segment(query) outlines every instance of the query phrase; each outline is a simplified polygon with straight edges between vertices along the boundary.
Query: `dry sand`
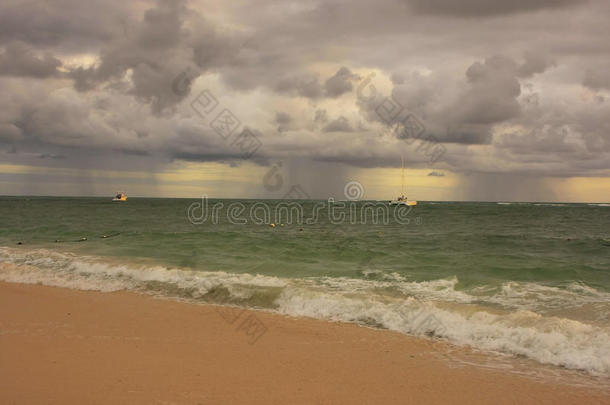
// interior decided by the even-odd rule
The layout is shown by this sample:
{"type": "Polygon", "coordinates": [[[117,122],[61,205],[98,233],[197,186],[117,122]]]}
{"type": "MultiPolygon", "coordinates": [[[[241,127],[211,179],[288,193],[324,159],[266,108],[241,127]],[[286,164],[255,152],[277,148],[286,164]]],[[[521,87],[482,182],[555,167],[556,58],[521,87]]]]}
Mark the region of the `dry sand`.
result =
{"type": "Polygon", "coordinates": [[[234,403],[263,404],[340,404],[344,403],[391,404],[581,404],[610,403],[607,379],[598,379],[590,386],[578,386],[557,380],[534,378],[510,372],[456,362],[448,344],[353,325],[306,319],[295,319],[263,312],[233,310],[222,307],[164,300],[128,292],[110,293],[86,292],[45,286],[0,283],[0,404],[91,404],[95,403],[196,404],[234,403]]]}

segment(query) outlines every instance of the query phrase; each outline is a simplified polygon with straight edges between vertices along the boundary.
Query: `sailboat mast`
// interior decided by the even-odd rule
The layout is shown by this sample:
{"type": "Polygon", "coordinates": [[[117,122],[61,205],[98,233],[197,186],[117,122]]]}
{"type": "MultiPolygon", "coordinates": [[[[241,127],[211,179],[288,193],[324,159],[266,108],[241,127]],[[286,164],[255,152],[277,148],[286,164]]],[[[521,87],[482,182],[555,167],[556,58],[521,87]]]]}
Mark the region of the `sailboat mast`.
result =
{"type": "Polygon", "coordinates": [[[405,182],[404,163],[404,156],[401,155],[401,162],[402,170],[401,174],[402,184],[402,196],[406,195],[405,194],[405,182]]]}

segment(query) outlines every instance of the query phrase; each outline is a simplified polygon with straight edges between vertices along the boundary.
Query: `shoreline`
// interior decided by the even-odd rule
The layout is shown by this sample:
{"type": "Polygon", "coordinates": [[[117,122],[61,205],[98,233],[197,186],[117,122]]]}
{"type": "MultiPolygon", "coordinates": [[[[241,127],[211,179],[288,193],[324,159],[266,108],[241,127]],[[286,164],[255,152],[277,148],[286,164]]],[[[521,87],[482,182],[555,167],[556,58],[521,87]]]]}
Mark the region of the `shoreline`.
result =
{"type": "Polygon", "coordinates": [[[0,403],[222,403],[409,403],[577,403],[610,403],[608,379],[583,376],[576,372],[540,366],[551,378],[544,377],[544,372],[528,376],[535,368],[526,360],[520,374],[517,361],[506,359],[506,364],[498,364],[499,358],[456,347],[441,341],[422,339],[394,332],[364,327],[355,324],[291,317],[264,311],[185,302],[123,291],[106,293],[45,286],[0,282],[0,378],[6,388],[0,390],[0,403]]]}

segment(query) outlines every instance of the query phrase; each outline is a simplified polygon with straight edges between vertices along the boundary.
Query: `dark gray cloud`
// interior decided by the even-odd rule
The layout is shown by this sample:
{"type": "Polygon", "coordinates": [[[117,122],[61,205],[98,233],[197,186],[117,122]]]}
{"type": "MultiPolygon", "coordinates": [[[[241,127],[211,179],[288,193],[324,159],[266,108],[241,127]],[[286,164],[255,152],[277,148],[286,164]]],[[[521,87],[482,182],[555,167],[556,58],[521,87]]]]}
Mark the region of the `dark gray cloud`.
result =
{"type": "Polygon", "coordinates": [[[359,80],[359,76],[353,73],[346,67],[341,67],[334,75],[330,77],[322,84],[318,75],[309,73],[283,77],[275,82],[273,89],[279,93],[312,99],[317,99],[325,97],[332,98],[338,97],[353,90],[353,82],[359,80]]]}
{"type": "Polygon", "coordinates": [[[483,63],[477,62],[470,66],[466,72],[469,88],[462,96],[460,102],[455,107],[458,123],[473,124],[492,124],[497,123],[519,115],[520,107],[517,98],[521,92],[520,84],[516,74],[516,64],[511,60],[498,55],[486,59],[483,63]]]}
{"type": "Polygon", "coordinates": [[[353,88],[352,83],[357,80],[359,80],[359,76],[352,73],[349,69],[345,67],[341,67],[333,76],[326,80],[325,85],[325,94],[329,97],[337,97],[348,92],[351,92],[353,88]]]}
{"type": "Polygon", "coordinates": [[[555,61],[549,57],[549,55],[542,52],[536,53],[529,51],[524,54],[524,61],[518,68],[518,76],[526,78],[533,76],[533,75],[542,73],[551,67],[556,65],[555,61]]]}
{"type": "Polygon", "coordinates": [[[78,91],[88,91],[112,81],[116,86],[126,87],[127,91],[145,103],[150,104],[154,113],[160,113],[178,103],[189,95],[192,82],[202,74],[230,62],[237,51],[239,40],[230,35],[221,34],[209,21],[187,5],[186,1],[159,0],[154,7],[147,10],[142,17],[130,30],[129,34],[112,41],[100,51],[100,64],[90,67],[75,67],[70,73],[78,91]],[[130,83],[126,83],[125,78],[129,73],[130,83]]]}
{"type": "Polygon", "coordinates": [[[314,113],[314,123],[319,125],[324,124],[328,122],[328,114],[326,110],[324,109],[317,109],[314,113]]]}
{"type": "Polygon", "coordinates": [[[284,112],[277,112],[275,116],[275,120],[274,121],[277,126],[277,131],[281,133],[289,129],[291,125],[293,122],[293,118],[288,113],[284,112]]]}
{"type": "Polygon", "coordinates": [[[277,112],[275,118],[275,122],[278,124],[283,125],[288,124],[292,122],[292,118],[289,113],[283,112],[277,112]]]}
{"type": "MultiPolygon", "coordinates": [[[[370,121],[376,121],[391,127],[402,123],[402,119],[412,113],[425,129],[425,133],[439,142],[465,144],[487,144],[491,142],[493,127],[520,116],[521,108],[519,97],[521,93],[520,76],[529,77],[552,65],[545,60],[541,62],[530,57],[520,64],[507,57],[496,55],[487,58],[481,62],[474,62],[466,69],[462,79],[449,78],[435,75],[423,76],[419,74],[392,76],[393,87],[391,95],[386,96],[376,92],[373,97],[358,101],[363,115],[370,121]]],[[[399,129],[395,134],[400,135],[403,131],[399,129]]]]}
{"type": "Polygon", "coordinates": [[[275,90],[280,93],[299,97],[303,97],[311,99],[316,99],[323,96],[323,89],[317,76],[312,74],[304,74],[300,76],[286,77],[278,81],[275,86],[275,90]]]}
{"type": "Polygon", "coordinates": [[[60,47],[64,51],[75,52],[98,47],[108,41],[125,35],[136,12],[133,8],[134,4],[118,0],[92,0],[85,2],[74,0],[55,0],[51,3],[39,1],[5,0],[0,5],[0,44],[21,41],[37,47],[60,47]]]}
{"type": "Polygon", "coordinates": [[[610,90],[610,68],[594,68],[592,69],[588,69],[583,80],[583,85],[594,90],[599,90],[603,89],[610,90]]]}
{"type": "Polygon", "coordinates": [[[73,70],[71,74],[75,81],[75,88],[80,91],[88,91],[100,84],[110,81],[118,82],[123,80],[127,72],[131,72],[131,83],[127,91],[150,105],[154,112],[158,113],[182,100],[189,93],[190,82],[197,74],[198,67],[186,56],[183,43],[186,39],[186,32],[183,28],[185,14],[187,13],[185,4],[180,1],[159,1],[156,7],[146,11],[140,23],[131,36],[121,38],[102,49],[99,66],[85,68],[79,67],[73,70]],[[187,73],[192,75],[182,84],[185,89],[176,86],[174,80],[187,73]]]}
{"type": "Polygon", "coordinates": [[[327,123],[322,129],[323,132],[351,132],[355,130],[352,127],[347,118],[341,116],[327,123]]]}
{"type": "Polygon", "coordinates": [[[41,56],[38,56],[24,44],[19,42],[14,42],[6,46],[5,51],[0,54],[0,75],[21,76],[25,77],[42,78],[57,76],[60,72],[58,69],[63,63],[48,52],[41,56]]]}
{"type": "Polygon", "coordinates": [[[66,159],[66,156],[47,153],[42,153],[44,154],[40,154],[39,158],[42,159],[66,159]]]}
{"type": "Polygon", "coordinates": [[[574,6],[580,3],[585,3],[587,0],[525,0],[503,1],[473,0],[463,0],[459,1],[447,0],[406,0],[409,6],[418,13],[465,17],[498,16],[515,13],[519,13],[535,11],[545,9],[550,9],[574,6]]]}

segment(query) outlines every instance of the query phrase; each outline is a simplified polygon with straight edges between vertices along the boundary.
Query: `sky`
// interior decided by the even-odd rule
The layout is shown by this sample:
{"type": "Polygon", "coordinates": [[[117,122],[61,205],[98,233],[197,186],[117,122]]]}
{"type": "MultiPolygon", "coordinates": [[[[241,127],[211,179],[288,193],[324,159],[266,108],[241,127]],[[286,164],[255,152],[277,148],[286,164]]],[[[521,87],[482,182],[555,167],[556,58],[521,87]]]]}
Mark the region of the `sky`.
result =
{"type": "Polygon", "coordinates": [[[603,0],[377,0],[261,1],[179,0],[139,1],[59,0],[47,1],[3,0],[0,4],[0,195],[82,195],[111,196],[121,190],[129,196],[250,198],[393,199],[401,193],[401,162],[404,158],[407,195],[411,200],[440,200],[609,202],[610,194],[610,2],[603,0]]]}

